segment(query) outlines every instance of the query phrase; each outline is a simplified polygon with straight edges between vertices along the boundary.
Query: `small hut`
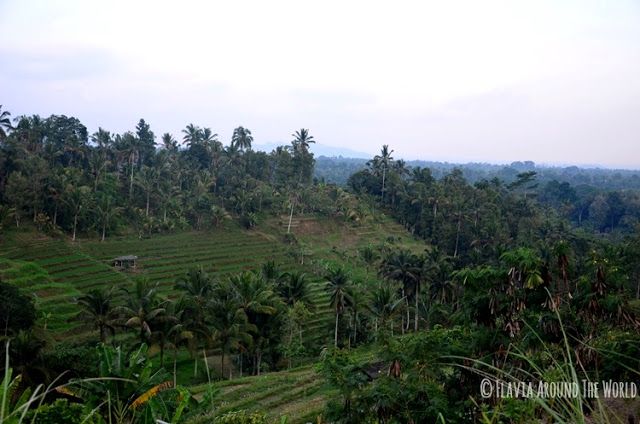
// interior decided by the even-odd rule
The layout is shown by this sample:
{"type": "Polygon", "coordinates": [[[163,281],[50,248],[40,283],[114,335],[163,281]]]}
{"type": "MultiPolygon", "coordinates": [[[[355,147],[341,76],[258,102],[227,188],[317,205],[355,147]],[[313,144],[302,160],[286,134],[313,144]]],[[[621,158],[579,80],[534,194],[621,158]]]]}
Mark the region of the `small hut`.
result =
{"type": "Polygon", "coordinates": [[[123,270],[134,269],[136,268],[136,262],[139,257],[132,255],[123,256],[117,257],[113,260],[113,265],[115,268],[123,270]]]}

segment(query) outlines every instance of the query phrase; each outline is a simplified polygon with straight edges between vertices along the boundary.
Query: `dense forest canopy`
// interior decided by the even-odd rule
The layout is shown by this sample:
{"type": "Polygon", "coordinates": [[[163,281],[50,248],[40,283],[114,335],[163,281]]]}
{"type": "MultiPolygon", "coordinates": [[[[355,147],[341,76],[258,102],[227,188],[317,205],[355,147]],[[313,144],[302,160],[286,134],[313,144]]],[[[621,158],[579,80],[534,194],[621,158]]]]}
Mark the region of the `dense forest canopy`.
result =
{"type": "MultiPolygon", "coordinates": [[[[289,263],[270,260],[248,269],[242,265],[255,253],[240,246],[229,259],[234,271],[219,275],[196,265],[178,274],[164,273],[153,283],[143,269],[140,275],[108,269],[124,281],[118,291],[102,286],[76,291],[73,320],[92,326],[87,338],[74,343],[46,330],[50,317],[37,311],[39,299],[18,286],[38,277],[48,289],[43,267],[57,260],[54,252],[38,261],[6,254],[0,267],[2,303],[0,317],[7,343],[3,390],[11,389],[10,401],[1,405],[2,413],[15,418],[23,411],[50,417],[65,413],[72,422],[108,422],[115,416],[117,422],[266,422],[265,411],[227,410],[212,381],[293,369],[295,364],[316,363],[329,401],[314,421],[354,423],[489,422],[530,422],[539,418],[574,423],[607,411],[590,399],[545,404],[526,399],[483,399],[478,391],[481,376],[570,380],[580,377],[637,381],[640,319],[640,197],[636,172],[538,167],[528,162],[504,166],[470,165],[461,168],[396,160],[390,145],[369,161],[315,158],[309,147],[316,141],[306,127],[293,132],[290,143],[268,152],[254,151],[252,131],[239,125],[226,146],[212,129],[188,123],[178,140],[169,133],[157,138],[148,122],[141,118],[133,130],[118,135],[101,128],[92,133],[76,118],[61,115],[16,117],[0,109],[0,241],[55,240],[68,249],[85,242],[107,247],[115,236],[136,242],[184,233],[195,245],[196,234],[208,234],[221,244],[224,233],[240,226],[243,235],[261,233],[272,248],[288,249],[289,263]],[[71,365],[72,373],[61,378],[73,387],[38,407],[24,402],[39,384],[50,384],[71,365]],[[359,234],[366,243],[351,242],[334,234],[364,228],[359,234]],[[310,218],[313,237],[301,230],[301,217],[310,218]],[[317,314],[322,307],[330,313],[326,324],[317,314]],[[208,367],[213,356],[219,359],[214,370],[208,367]],[[277,230],[261,224],[277,220],[277,230]],[[310,327],[320,336],[306,339],[310,327]],[[193,397],[188,385],[202,391],[193,397]],[[311,279],[322,286],[312,291],[311,279]]],[[[73,269],[64,268],[56,283],[73,276],[73,269]]],[[[90,255],[83,249],[76,262],[90,255]]]]}
{"type": "MultiPolygon", "coordinates": [[[[465,178],[472,183],[485,179],[490,180],[497,177],[507,183],[515,181],[519,173],[536,170],[538,182],[545,184],[555,180],[561,183],[567,183],[575,187],[588,186],[584,189],[618,190],[623,189],[640,189],[640,171],[624,169],[611,169],[596,167],[560,166],[540,165],[530,161],[518,162],[502,165],[483,163],[454,163],[417,160],[408,160],[404,163],[410,168],[429,168],[436,179],[440,179],[456,168],[461,169],[465,178]]],[[[316,160],[315,176],[328,182],[345,185],[350,175],[366,168],[367,160],[355,158],[318,156],[316,160]]]]}
{"type": "Polygon", "coordinates": [[[229,144],[225,146],[211,129],[190,124],[182,131],[180,143],[170,134],[163,134],[158,141],[149,125],[142,118],[133,131],[115,135],[101,128],[92,135],[77,118],[54,115],[45,119],[36,115],[17,117],[13,125],[5,114],[0,154],[0,200],[3,205],[3,224],[10,214],[18,227],[22,219],[29,217],[42,228],[62,229],[72,234],[73,241],[77,234],[95,230],[104,240],[121,222],[133,225],[138,232],[147,234],[187,227],[199,229],[218,225],[232,211],[248,228],[255,224],[255,213],[266,209],[285,210],[297,203],[311,182],[314,160],[308,146],[315,141],[306,128],[296,131],[290,145],[279,147],[270,153],[252,151],[252,131],[243,127],[236,128],[229,144]]]}

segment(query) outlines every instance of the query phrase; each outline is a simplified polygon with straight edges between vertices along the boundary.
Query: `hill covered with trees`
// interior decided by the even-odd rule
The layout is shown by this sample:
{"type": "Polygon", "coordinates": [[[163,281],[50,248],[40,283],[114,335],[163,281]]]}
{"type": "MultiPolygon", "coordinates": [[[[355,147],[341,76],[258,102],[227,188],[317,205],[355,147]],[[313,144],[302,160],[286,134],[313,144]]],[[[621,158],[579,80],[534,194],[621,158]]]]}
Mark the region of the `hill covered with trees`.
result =
{"type": "Polygon", "coordinates": [[[569,171],[566,178],[526,163],[504,168],[487,167],[440,170],[396,160],[388,146],[368,162],[314,158],[308,147],[315,140],[306,128],[294,132],[291,143],[268,152],[253,151],[251,131],[239,126],[226,147],[211,129],[190,124],[182,131],[182,144],[168,133],[157,140],[149,124],[141,119],[133,131],[115,135],[101,128],[92,135],[77,118],[24,116],[11,120],[5,112],[0,123],[0,318],[6,343],[0,421],[69,422],[206,422],[229,423],[298,422],[392,423],[454,422],[601,422],[638,419],[638,399],[595,399],[585,395],[555,399],[482,396],[481,381],[578,383],[584,380],[637,382],[640,320],[640,195],[633,184],[635,174],[621,174],[621,182],[594,171],[569,171]],[[113,266],[114,257],[137,255],[135,269],[113,266]],[[346,179],[343,186],[326,183],[333,176],[346,179]]]}

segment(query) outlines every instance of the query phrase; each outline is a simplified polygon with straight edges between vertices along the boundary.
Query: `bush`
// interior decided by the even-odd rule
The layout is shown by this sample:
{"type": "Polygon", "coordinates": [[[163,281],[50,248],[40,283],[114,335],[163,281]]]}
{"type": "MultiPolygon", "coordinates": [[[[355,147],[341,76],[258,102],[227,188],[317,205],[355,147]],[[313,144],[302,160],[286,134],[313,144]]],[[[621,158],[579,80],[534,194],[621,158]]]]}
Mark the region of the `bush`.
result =
{"type": "Polygon", "coordinates": [[[97,416],[87,417],[90,412],[85,412],[85,406],[75,403],[69,403],[67,399],[58,399],[51,404],[47,404],[40,406],[37,410],[29,412],[26,418],[25,422],[32,422],[36,424],[58,424],[62,423],[69,424],[90,424],[98,422],[97,416]]]}
{"type": "Polygon", "coordinates": [[[227,413],[221,416],[214,419],[213,423],[216,424],[266,424],[267,422],[266,414],[260,412],[256,412],[248,413],[244,411],[236,411],[227,413]]]}
{"type": "Polygon", "coordinates": [[[21,292],[18,287],[7,283],[0,282],[0,299],[3,299],[0,303],[0,326],[10,334],[16,333],[20,330],[26,330],[32,327],[36,318],[36,311],[31,297],[21,292]]]}

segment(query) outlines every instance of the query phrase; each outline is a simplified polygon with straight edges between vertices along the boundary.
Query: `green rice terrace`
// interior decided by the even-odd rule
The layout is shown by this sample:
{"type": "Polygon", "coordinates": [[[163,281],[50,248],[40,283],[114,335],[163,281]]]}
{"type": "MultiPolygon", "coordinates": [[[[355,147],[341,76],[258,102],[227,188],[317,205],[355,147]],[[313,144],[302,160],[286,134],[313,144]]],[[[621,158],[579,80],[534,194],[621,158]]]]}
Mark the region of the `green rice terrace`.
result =
{"type": "MultiPolygon", "coordinates": [[[[146,278],[160,288],[161,293],[171,298],[177,297],[174,283],[190,269],[201,268],[216,277],[221,278],[243,271],[257,269],[266,262],[275,261],[282,271],[301,271],[311,276],[310,293],[313,301],[312,316],[304,327],[302,335],[305,345],[311,347],[311,356],[317,356],[322,348],[332,343],[333,316],[321,272],[322,265],[338,264],[348,269],[355,279],[367,280],[375,277],[375,270],[369,268],[357,253],[359,248],[387,243],[419,250],[424,245],[408,235],[403,228],[389,219],[378,215],[366,224],[355,226],[323,217],[298,217],[291,222],[292,232],[298,238],[295,246],[284,240],[287,224],[283,218],[270,218],[256,229],[246,230],[229,222],[222,228],[206,231],[192,231],[141,238],[133,236],[112,237],[103,242],[93,239],[79,239],[73,243],[66,237],[47,237],[35,232],[28,227],[3,235],[0,251],[0,278],[34,294],[40,315],[38,319],[59,341],[95,338],[95,330],[78,319],[79,307],[75,302],[82,294],[97,288],[115,288],[116,302],[123,303],[124,290],[137,278],[146,278]],[[136,268],[120,269],[113,266],[113,259],[122,255],[136,255],[136,268]]],[[[321,413],[328,396],[333,393],[316,373],[314,364],[302,359],[305,364],[287,370],[213,383],[220,390],[216,400],[216,412],[261,409],[274,419],[286,415],[291,423],[312,421],[321,413]]],[[[177,379],[185,385],[194,380],[194,362],[187,353],[180,351],[177,360],[177,379]]],[[[220,366],[219,349],[208,349],[207,354],[211,372],[217,372],[220,366]]],[[[192,387],[195,397],[199,398],[207,385],[200,384],[192,387]]],[[[129,337],[123,333],[116,337],[129,337]]]]}

